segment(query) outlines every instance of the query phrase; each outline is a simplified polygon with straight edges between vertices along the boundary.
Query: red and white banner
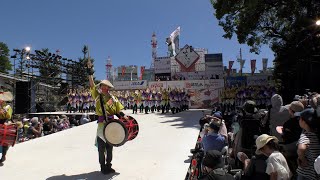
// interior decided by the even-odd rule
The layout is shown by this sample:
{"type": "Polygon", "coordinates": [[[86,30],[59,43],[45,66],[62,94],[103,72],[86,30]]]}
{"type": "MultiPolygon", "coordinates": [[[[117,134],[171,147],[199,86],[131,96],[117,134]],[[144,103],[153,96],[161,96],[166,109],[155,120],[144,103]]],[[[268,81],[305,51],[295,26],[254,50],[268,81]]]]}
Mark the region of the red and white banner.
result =
{"type": "Polygon", "coordinates": [[[142,80],[145,69],[145,66],[141,66],[140,71],[140,80],[142,80]]]}
{"type": "Polygon", "coordinates": [[[252,75],[253,75],[256,69],[256,60],[251,60],[251,71],[252,75]]]}
{"type": "Polygon", "coordinates": [[[154,81],[152,82],[148,82],[148,87],[151,89],[161,89],[159,88],[163,89],[166,89],[167,87],[167,81],[154,81]]]}
{"type": "Polygon", "coordinates": [[[262,58],[263,72],[266,72],[267,70],[268,59],[266,58],[262,58]]]}
{"type": "Polygon", "coordinates": [[[243,59],[241,59],[239,60],[240,64],[240,72],[242,75],[243,66],[244,68],[245,60],[243,59]]]}
{"type": "Polygon", "coordinates": [[[230,76],[230,74],[232,67],[234,63],[234,61],[229,61],[229,65],[228,69],[229,67],[228,72],[228,76],[230,76]]]}
{"type": "Polygon", "coordinates": [[[122,68],[122,75],[123,77],[126,71],[126,67],[124,65],[122,68]]]}

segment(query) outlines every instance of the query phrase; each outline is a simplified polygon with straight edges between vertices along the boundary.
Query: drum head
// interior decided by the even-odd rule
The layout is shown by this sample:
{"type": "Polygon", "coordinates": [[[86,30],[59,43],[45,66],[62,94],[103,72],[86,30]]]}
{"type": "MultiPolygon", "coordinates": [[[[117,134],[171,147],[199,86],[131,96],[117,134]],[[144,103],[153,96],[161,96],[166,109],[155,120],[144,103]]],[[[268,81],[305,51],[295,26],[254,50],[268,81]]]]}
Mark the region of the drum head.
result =
{"type": "Polygon", "coordinates": [[[105,125],[104,132],[104,136],[107,142],[108,143],[113,146],[117,146],[116,147],[123,145],[127,140],[128,136],[128,132],[123,122],[116,120],[111,120],[105,125]]]}
{"type": "Polygon", "coordinates": [[[136,138],[139,132],[139,126],[137,121],[132,116],[128,116],[131,121],[132,121],[131,125],[130,129],[131,127],[131,132],[129,133],[131,133],[129,137],[128,136],[128,140],[132,140],[136,138]]]}

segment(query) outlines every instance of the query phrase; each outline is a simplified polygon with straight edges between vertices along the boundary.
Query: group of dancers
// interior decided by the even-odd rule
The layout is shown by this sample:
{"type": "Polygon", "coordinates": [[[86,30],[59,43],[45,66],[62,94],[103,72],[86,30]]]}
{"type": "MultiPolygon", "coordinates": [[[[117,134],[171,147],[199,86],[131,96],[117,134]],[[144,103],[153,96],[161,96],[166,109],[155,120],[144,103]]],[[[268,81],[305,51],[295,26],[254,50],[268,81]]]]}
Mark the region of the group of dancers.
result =
{"type": "Polygon", "coordinates": [[[174,114],[189,109],[190,95],[185,92],[185,90],[177,89],[178,88],[173,89],[167,88],[169,89],[151,89],[147,88],[146,90],[118,91],[111,91],[111,93],[118,98],[120,102],[124,105],[126,109],[133,109],[133,114],[137,114],[139,108],[139,112],[147,114],[151,112],[152,113],[156,112],[167,113],[171,110],[172,114],[174,114]]]}
{"type": "MultiPolygon", "coordinates": [[[[185,110],[189,109],[190,96],[183,90],[175,88],[176,89],[151,89],[147,88],[146,90],[132,90],[114,91],[110,91],[110,95],[111,94],[118,98],[121,103],[125,106],[125,109],[133,109],[133,114],[137,114],[139,108],[139,112],[147,114],[156,112],[167,113],[170,111],[174,114],[185,110]]],[[[95,108],[95,100],[92,96],[89,90],[69,90],[68,97],[67,108],[67,112],[84,112],[82,113],[90,112],[94,112],[95,108]]]]}
{"type": "Polygon", "coordinates": [[[70,112],[84,112],[82,113],[90,112],[94,112],[95,110],[95,100],[92,96],[89,90],[83,90],[77,91],[79,90],[74,90],[70,89],[68,95],[67,109],[67,113],[70,112]]]}

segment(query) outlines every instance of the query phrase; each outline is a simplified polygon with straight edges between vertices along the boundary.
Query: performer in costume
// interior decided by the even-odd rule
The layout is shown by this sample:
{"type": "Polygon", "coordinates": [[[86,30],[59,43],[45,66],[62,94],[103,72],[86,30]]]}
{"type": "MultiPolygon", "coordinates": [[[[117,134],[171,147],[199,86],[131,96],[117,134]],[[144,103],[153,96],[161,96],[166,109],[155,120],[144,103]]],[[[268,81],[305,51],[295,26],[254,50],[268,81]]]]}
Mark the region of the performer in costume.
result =
{"type": "Polygon", "coordinates": [[[160,112],[161,107],[161,103],[162,97],[161,90],[158,90],[157,94],[156,95],[156,106],[157,112],[160,112]]]}
{"type": "Polygon", "coordinates": [[[145,114],[148,114],[149,110],[150,112],[151,97],[152,93],[151,93],[149,88],[147,88],[147,90],[145,92],[145,114]]]}
{"type": "Polygon", "coordinates": [[[87,71],[89,75],[89,81],[91,93],[93,98],[96,99],[96,107],[95,111],[98,116],[98,125],[97,132],[96,143],[98,147],[99,157],[99,161],[102,173],[105,174],[113,173],[116,171],[112,167],[112,156],[113,146],[107,143],[104,137],[104,127],[106,123],[106,120],[112,120],[115,114],[119,118],[123,118],[127,119],[127,116],[122,112],[123,106],[116,97],[109,94],[109,89],[114,87],[108,80],[103,80],[96,86],[93,79],[94,72],[92,63],[89,58],[87,65],[87,71]],[[101,103],[104,107],[104,110],[102,108],[101,103]],[[104,111],[106,113],[104,116],[104,111]]]}
{"type": "MultiPolygon", "coordinates": [[[[11,101],[13,100],[13,96],[12,96],[11,92],[4,92],[1,88],[0,93],[0,124],[4,125],[5,124],[6,124],[8,120],[10,120],[12,116],[12,111],[13,113],[11,106],[6,103],[7,101],[11,101]]],[[[6,156],[9,148],[9,146],[4,146],[3,144],[2,149],[2,156],[0,160],[0,163],[2,163],[6,160],[6,156]]]]}
{"type": "Polygon", "coordinates": [[[150,104],[151,108],[151,112],[154,113],[155,110],[156,112],[156,96],[157,94],[155,90],[153,88],[151,95],[151,106],[150,104]]]}
{"type": "Polygon", "coordinates": [[[89,95],[87,91],[85,90],[82,96],[83,102],[83,112],[89,112],[89,107],[90,109],[89,105],[90,107],[89,102],[89,96],[87,95],[89,95]]]}
{"type": "Polygon", "coordinates": [[[71,109],[74,113],[76,110],[76,100],[77,102],[76,98],[76,94],[75,90],[73,90],[71,96],[72,100],[71,109]]]}
{"type": "Polygon", "coordinates": [[[139,90],[136,90],[134,94],[133,93],[134,101],[133,110],[133,114],[136,113],[137,115],[138,105],[140,108],[141,104],[141,96],[139,90]]]}
{"type": "Polygon", "coordinates": [[[144,90],[140,90],[140,94],[139,94],[141,98],[141,103],[139,107],[140,111],[140,113],[143,113],[145,102],[146,96],[145,98],[146,95],[144,90]]]}
{"type": "Polygon", "coordinates": [[[164,89],[162,93],[163,94],[162,97],[161,106],[162,110],[162,114],[166,112],[167,113],[169,108],[168,103],[169,105],[169,94],[167,90],[168,89],[164,89]]]}
{"type": "Polygon", "coordinates": [[[67,96],[68,100],[67,105],[67,113],[70,112],[71,114],[72,108],[72,91],[73,90],[69,89],[69,92],[67,96]]]}
{"type": "Polygon", "coordinates": [[[170,106],[172,114],[175,114],[176,107],[175,98],[175,90],[173,90],[175,89],[171,90],[169,94],[170,102],[170,106]]]}
{"type": "MultiPolygon", "coordinates": [[[[134,103],[135,105],[134,100],[134,92],[132,91],[128,91],[129,94],[128,98],[129,108],[132,109],[133,109],[134,103]]],[[[133,113],[134,115],[134,112],[133,113]]]]}

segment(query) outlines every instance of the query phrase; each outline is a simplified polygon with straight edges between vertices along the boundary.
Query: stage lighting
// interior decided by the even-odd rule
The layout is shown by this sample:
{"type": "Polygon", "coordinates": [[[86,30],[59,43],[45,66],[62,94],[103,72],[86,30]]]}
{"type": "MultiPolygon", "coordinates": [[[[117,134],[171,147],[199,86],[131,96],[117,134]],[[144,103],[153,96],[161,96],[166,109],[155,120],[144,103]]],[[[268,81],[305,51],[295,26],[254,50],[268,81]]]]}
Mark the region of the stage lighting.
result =
{"type": "Polygon", "coordinates": [[[26,48],[25,46],[25,51],[28,52],[30,52],[31,48],[32,47],[27,46],[26,48]]]}
{"type": "Polygon", "coordinates": [[[21,52],[21,50],[19,49],[13,49],[13,51],[17,52],[21,52]]]}
{"type": "Polygon", "coordinates": [[[15,55],[11,56],[11,58],[18,58],[16,57],[18,56],[15,55]]]}

